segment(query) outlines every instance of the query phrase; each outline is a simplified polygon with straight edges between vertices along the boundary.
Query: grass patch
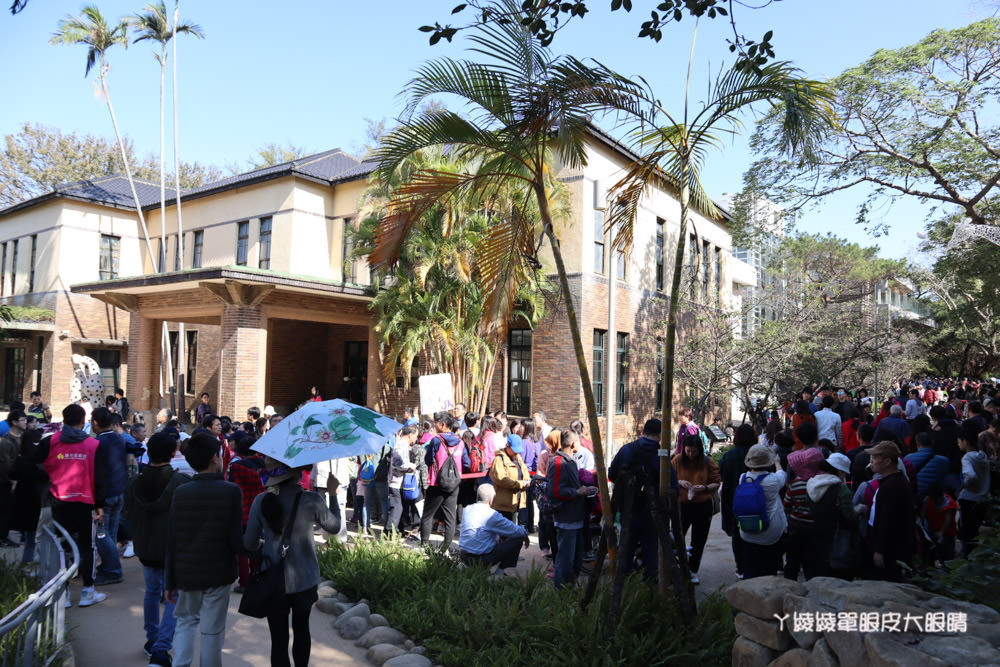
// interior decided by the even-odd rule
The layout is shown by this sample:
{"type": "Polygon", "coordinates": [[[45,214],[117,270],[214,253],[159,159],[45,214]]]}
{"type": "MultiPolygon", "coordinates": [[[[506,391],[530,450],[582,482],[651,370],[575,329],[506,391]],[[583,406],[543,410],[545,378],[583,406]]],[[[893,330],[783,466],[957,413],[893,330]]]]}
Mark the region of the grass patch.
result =
{"type": "Polygon", "coordinates": [[[17,306],[11,305],[5,307],[6,313],[10,316],[3,318],[9,321],[18,322],[46,323],[50,323],[54,322],[54,312],[46,308],[35,306],[17,306]]]}
{"type": "Polygon", "coordinates": [[[19,564],[12,563],[0,558],[0,618],[4,617],[27,599],[29,595],[38,589],[39,583],[36,579],[26,574],[19,564]]]}
{"type": "Polygon", "coordinates": [[[620,622],[611,642],[604,640],[611,587],[603,582],[587,610],[580,607],[581,590],[556,591],[541,570],[535,570],[523,579],[490,580],[484,568],[459,568],[455,562],[440,555],[413,551],[393,541],[373,540],[346,547],[336,542],[319,555],[322,575],[335,582],[337,589],[353,599],[367,598],[373,611],[385,615],[392,625],[426,647],[433,660],[447,666],[569,665],[614,666],[626,664],[645,665],[675,664],[682,659],[695,661],[699,665],[729,665],[735,634],[732,609],[717,592],[700,603],[697,624],[692,631],[685,630],[675,605],[662,599],[655,588],[636,579],[628,581],[622,599],[620,622]]]}

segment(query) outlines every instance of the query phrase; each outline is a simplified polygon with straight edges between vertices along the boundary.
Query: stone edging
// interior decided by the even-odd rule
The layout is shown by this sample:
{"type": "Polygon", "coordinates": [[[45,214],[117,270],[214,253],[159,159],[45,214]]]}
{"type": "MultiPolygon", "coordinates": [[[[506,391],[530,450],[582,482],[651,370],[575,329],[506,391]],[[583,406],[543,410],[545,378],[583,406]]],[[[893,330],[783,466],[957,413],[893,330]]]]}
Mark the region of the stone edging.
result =
{"type": "Polygon", "coordinates": [[[347,596],[337,591],[332,581],[322,581],[318,588],[319,599],[315,606],[319,611],[336,616],[333,626],[343,639],[352,641],[359,647],[367,649],[367,660],[377,667],[434,667],[432,661],[426,657],[426,649],[422,646],[416,646],[413,641],[401,632],[391,627],[385,617],[371,612],[366,600],[362,599],[357,603],[352,602],[347,596]]]}

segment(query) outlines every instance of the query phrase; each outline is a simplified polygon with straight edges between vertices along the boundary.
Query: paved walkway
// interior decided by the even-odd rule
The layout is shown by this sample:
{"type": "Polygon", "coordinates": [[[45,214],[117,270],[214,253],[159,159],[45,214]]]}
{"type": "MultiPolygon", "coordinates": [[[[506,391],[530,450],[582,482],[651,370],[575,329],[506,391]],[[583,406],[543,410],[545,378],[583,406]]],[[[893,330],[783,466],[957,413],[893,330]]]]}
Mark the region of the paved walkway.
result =
{"type": "MultiPolygon", "coordinates": [[[[106,601],[91,607],[79,608],[75,604],[79,599],[81,582],[78,578],[72,582],[71,588],[74,607],[67,610],[67,627],[72,644],[77,667],[114,667],[130,665],[144,665],[148,662],[142,650],[145,639],[143,628],[143,581],[141,565],[137,558],[123,560],[125,582],[98,588],[109,596],[106,601]]],[[[266,619],[256,619],[238,614],[239,595],[231,594],[223,659],[223,665],[265,667],[270,664],[270,639],[266,619]]],[[[342,639],[332,628],[333,617],[314,610],[310,617],[312,640],[311,665],[366,665],[365,651],[342,639]]]]}

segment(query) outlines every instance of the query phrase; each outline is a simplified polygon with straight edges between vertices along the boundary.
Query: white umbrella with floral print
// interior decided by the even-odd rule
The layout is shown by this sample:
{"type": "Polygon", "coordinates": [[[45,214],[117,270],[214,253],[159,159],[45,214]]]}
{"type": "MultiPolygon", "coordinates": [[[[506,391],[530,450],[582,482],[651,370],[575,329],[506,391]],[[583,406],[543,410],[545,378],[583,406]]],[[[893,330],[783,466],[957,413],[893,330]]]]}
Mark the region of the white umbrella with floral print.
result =
{"type": "Polygon", "coordinates": [[[390,418],[366,408],[338,399],[320,402],[309,402],[273,427],[253,445],[252,449],[285,463],[291,467],[307,466],[320,461],[376,453],[402,428],[401,424],[390,418]]]}

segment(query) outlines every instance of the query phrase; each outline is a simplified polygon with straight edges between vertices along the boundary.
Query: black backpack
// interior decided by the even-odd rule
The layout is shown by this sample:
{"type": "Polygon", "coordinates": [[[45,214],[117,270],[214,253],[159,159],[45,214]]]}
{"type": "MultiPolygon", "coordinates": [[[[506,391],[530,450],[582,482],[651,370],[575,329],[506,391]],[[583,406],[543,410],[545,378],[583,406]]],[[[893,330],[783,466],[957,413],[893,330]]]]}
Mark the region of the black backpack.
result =
{"type": "Polygon", "coordinates": [[[437,473],[436,483],[439,488],[446,493],[450,493],[457,489],[461,482],[461,475],[455,462],[452,452],[458,445],[454,447],[449,447],[442,439],[441,447],[445,447],[446,456],[437,473]]]}
{"type": "Polygon", "coordinates": [[[389,473],[391,462],[392,450],[391,448],[384,452],[376,468],[374,479],[377,482],[387,482],[389,477],[389,473]]]}

